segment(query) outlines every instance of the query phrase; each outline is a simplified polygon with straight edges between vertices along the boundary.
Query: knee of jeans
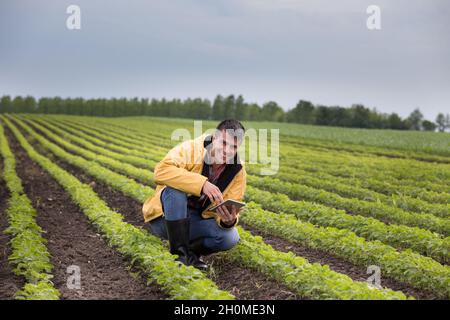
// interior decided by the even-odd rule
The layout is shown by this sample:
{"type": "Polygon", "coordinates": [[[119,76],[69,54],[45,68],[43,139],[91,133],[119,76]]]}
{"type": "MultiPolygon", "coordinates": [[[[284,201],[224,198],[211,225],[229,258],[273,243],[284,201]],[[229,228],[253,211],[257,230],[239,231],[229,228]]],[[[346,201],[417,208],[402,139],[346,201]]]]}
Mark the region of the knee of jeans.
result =
{"type": "Polygon", "coordinates": [[[187,194],[184,192],[174,188],[167,186],[166,187],[163,192],[163,196],[165,197],[170,196],[171,198],[171,200],[186,200],[187,198],[187,194]]]}
{"type": "Polygon", "coordinates": [[[239,242],[240,238],[236,228],[232,228],[232,229],[223,231],[215,238],[218,249],[223,251],[228,250],[232,248],[239,242]]]}

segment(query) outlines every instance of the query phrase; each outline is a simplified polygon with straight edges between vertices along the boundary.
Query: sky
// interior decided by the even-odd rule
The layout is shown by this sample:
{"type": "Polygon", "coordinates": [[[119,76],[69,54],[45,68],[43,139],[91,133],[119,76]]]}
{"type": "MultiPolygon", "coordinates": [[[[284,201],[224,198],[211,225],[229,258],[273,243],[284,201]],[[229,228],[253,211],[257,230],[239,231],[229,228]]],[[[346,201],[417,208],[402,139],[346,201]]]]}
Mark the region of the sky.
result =
{"type": "Polygon", "coordinates": [[[426,118],[434,120],[438,112],[450,113],[450,1],[446,0],[310,0],[145,0],[114,1],[84,0],[0,0],[0,95],[20,95],[76,97],[123,97],[174,98],[201,97],[213,100],[216,95],[242,94],[247,102],[261,103],[274,100],[286,110],[294,107],[300,98],[317,104],[349,106],[358,102],[386,113],[395,112],[405,117],[415,108],[420,108],[426,118]],[[71,30],[66,27],[67,7],[73,4],[81,9],[81,30],[71,30]],[[365,11],[370,4],[380,7],[381,30],[369,30],[366,24],[369,14],[365,11]]]}

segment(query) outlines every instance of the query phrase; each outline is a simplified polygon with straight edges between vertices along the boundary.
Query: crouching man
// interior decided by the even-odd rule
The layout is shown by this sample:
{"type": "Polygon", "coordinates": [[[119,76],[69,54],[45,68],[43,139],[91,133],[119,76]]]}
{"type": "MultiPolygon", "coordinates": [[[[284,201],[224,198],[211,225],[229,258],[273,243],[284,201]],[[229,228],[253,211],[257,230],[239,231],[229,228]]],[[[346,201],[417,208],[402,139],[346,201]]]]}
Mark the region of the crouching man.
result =
{"type": "Polygon", "coordinates": [[[221,209],[217,212],[209,211],[212,206],[228,199],[242,201],[246,186],[246,171],[238,156],[238,149],[244,137],[244,128],[238,120],[224,120],[218,125],[213,135],[204,134],[197,138],[182,143],[173,148],[156,166],[154,172],[154,178],[157,185],[155,194],[147,199],[143,206],[144,221],[149,223],[152,232],[162,238],[169,240],[170,252],[177,255],[180,262],[203,269],[208,267],[200,258],[200,256],[230,249],[236,245],[240,239],[236,228],[239,218],[239,209],[233,206],[221,209]]]}

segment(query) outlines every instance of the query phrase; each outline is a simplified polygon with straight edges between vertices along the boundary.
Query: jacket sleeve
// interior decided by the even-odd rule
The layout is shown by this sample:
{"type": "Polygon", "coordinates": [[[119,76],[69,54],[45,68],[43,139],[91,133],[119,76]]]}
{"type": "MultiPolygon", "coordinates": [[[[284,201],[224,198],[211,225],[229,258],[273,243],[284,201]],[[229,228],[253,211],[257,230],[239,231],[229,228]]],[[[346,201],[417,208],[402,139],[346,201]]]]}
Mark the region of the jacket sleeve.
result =
{"type": "Polygon", "coordinates": [[[176,146],[168,152],[166,156],[155,166],[154,173],[154,179],[156,184],[165,185],[196,196],[200,196],[204,184],[207,178],[201,174],[189,171],[194,167],[194,143],[191,141],[186,141],[176,146]]]}
{"type": "MultiPolygon", "coordinates": [[[[244,197],[246,186],[246,172],[244,166],[241,171],[238,174],[233,181],[233,183],[230,187],[229,194],[225,200],[230,199],[236,200],[238,201],[242,201],[244,197]]],[[[222,223],[219,215],[216,216],[216,221],[220,227],[226,229],[231,228],[237,225],[239,220],[239,211],[236,217],[235,223],[232,225],[227,226],[223,224],[222,223]]]]}

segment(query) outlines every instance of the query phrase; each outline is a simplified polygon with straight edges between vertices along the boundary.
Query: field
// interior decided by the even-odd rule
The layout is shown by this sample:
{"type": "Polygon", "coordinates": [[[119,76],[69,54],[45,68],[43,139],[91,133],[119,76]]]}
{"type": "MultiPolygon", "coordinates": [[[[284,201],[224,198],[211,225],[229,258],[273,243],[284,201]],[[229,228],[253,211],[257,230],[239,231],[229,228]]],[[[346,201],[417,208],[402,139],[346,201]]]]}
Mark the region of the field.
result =
{"type": "MultiPolygon", "coordinates": [[[[280,133],[280,168],[274,176],[259,175],[262,164],[249,164],[245,200],[248,204],[237,227],[242,241],[231,250],[206,257],[212,268],[206,273],[177,263],[168,250],[168,244],[151,234],[142,219],[141,208],[146,198],[154,192],[153,168],[177,142],[170,139],[173,130],[184,127],[193,133],[193,120],[142,117],[124,118],[105,118],[53,115],[8,114],[0,116],[0,288],[0,299],[361,299],[450,299],[450,134],[343,129],[281,124],[280,133]],[[68,287],[69,265],[80,269],[81,287],[68,287]]],[[[243,123],[248,128],[277,128],[278,123],[243,123]]],[[[203,122],[203,129],[213,128],[217,122],[203,122]]]]}

